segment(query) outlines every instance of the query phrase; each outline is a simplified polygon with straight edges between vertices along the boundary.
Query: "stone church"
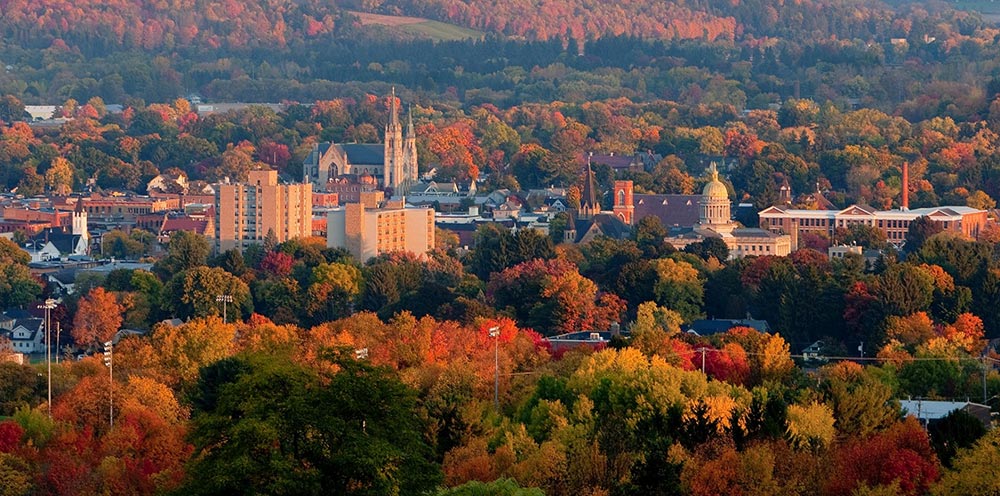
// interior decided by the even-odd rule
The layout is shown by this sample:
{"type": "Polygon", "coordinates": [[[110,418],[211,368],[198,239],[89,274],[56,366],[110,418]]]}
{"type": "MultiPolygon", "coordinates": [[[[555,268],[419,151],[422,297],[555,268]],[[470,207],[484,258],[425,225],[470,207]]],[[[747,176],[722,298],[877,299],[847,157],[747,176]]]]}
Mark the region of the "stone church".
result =
{"type": "Polygon", "coordinates": [[[303,162],[303,182],[312,182],[316,191],[325,191],[327,182],[336,178],[347,178],[353,182],[359,182],[362,177],[370,176],[384,189],[390,189],[395,193],[405,193],[418,180],[418,164],[415,133],[413,128],[412,113],[408,115],[408,121],[405,136],[399,117],[399,110],[394,89],[390,96],[390,110],[389,121],[385,128],[384,142],[380,144],[339,144],[327,142],[315,145],[311,153],[303,162]]]}

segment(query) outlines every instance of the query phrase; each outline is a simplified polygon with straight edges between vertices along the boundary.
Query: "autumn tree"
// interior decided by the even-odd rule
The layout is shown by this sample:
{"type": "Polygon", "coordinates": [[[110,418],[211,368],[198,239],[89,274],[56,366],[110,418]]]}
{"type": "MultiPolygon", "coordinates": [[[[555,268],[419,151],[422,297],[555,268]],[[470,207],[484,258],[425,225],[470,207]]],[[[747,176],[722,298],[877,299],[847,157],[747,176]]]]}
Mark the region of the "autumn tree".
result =
{"type": "Polygon", "coordinates": [[[119,330],[123,321],[124,308],[113,293],[107,291],[103,288],[98,287],[91,290],[85,297],[81,299],[73,322],[72,337],[77,344],[89,348],[99,347],[101,343],[110,341],[119,330]]]}

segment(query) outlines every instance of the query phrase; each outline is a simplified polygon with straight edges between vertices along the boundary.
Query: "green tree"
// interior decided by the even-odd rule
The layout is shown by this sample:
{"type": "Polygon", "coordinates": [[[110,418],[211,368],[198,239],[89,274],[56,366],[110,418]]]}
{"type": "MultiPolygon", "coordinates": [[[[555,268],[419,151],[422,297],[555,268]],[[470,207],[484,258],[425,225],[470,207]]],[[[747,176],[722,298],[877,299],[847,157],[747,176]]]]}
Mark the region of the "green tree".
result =
{"type": "Polygon", "coordinates": [[[16,262],[9,258],[0,258],[0,308],[8,308],[21,307],[35,300],[42,291],[42,286],[30,273],[26,265],[16,262]]]}
{"type": "Polygon", "coordinates": [[[232,297],[232,302],[227,303],[227,312],[230,319],[236,319],[252,313],[253,307],[249,289],[246,283],[220,268],[211,268],[202,266],[180,272],[171,279],[165,289],[165,294],[170,298],[166,303],[176,316],[183,318],[208,316],[212,315],[221,316],[223,312],[223,304],[217,301],[218,296],[227,295],[232,297]]]}
{"type": "Polygon", "coordinates": [[[472,481],[456,487],[439,491],[435,496],[544,496],[544,493],[539,488],[522,488],[514,479],[500,479],[492,482],[486,482],[472,481]]]}
{"type": "Polygon", "coordinates": [[[657,281],[654,288],[658,304],[679,313],[685,322],[690,322],[702,314],[702,310],[704,291],[704,282],[700,279],[698,271],[690,264],[684,261],[677,261],[670,259],[659,259],[654,264],[657,276],[657,281]]]}
{"type": "Polygon", "coordinates": [[[290,356],[240,355],[203,369],[193,396],[192,437],[197,450],[182,492],[186,494],[275,494],[326,495],[418,494],[435,488],[440,480],[440,468],[431,461],[433,451],[423,439],[419,417],[415,412],[416,393],[384,370],[339,355],[329,358],[339,371],[321,374],[296,363],[290,356]]]}
{"type": "Polygon", "coordinates": [[[171,235],[166,256],[157,263],[154,270],[162,279],[166,280],[179,273],[186,270],[206,265],[210,250],[210,245],[207,239],[203,236],[193,232],[183,231],[177,231],[171,235]]]}
{"type": "Polygon", "coordinates": [[[952,470],[946,472],[938,483],[932,487],[931,494],[944,496],[959,495],[993,495],[1000,494],[1000,479],[996,475],[997,468],[1000,464],[1000,430],[993,429],[978,441],[972,448],[960,450],[952,463],[952,470]]]}

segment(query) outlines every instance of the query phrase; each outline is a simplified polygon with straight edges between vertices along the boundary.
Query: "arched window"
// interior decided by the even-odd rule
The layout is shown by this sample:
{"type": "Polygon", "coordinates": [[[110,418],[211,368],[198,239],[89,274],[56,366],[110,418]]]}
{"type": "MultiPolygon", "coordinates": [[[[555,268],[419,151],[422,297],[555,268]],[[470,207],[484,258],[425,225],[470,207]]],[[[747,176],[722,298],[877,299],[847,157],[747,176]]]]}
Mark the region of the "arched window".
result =
{"type": "Polygon", "coordinates": [[[625,194],[624,190],[619,190],[618,195],[618,205],[624,206],[625,204],[625,194]]]}

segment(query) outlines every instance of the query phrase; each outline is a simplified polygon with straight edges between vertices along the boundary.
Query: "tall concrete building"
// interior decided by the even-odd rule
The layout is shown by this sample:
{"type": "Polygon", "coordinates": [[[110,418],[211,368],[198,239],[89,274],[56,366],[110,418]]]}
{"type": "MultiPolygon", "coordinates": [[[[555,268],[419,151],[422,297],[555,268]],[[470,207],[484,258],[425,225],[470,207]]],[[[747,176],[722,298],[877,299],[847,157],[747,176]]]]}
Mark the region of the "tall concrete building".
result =
{"type": "Polygon", "coordinates": [[[327,247],[346,247],[358,261],[364,262],[381,254],[402,251],[422,255],[433,249],[435,244],[435,218],[433,209],[424,207],[414,208],[404,208],[401,202],[391,202],[386,208],[369,208],[362,204],[348,204],[341,208],[328,213],[327,232],[327,247]]]}
{"type": "Polygon", "coordinates": [[[273,233],[276,240],[282,242],[293,238],[310,236],[312,231],[312,184],[279,184],[277,172],[272,170],[249,171],[248,181],[244,183],[217,185],[215,199],[215,238],[217,250],[224,251],[234,248],[241,250],[249,245],[262,243],[269,233],[273,233]]]}

